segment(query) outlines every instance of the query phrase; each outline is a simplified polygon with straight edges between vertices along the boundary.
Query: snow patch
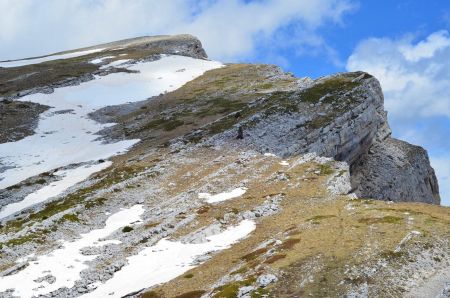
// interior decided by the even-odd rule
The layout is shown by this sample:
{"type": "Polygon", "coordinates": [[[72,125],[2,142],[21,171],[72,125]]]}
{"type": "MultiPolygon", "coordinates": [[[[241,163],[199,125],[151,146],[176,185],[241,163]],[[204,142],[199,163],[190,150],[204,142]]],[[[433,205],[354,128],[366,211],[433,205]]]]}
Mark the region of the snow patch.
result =
{"type": "MultiPolygon", "coordinates": [[[[177,89],[189,81],[201,75],[207,70],[222,67],[221,63],[217,62],[181,56],[165,56],[159,60],[139,63],[124,66],[128,69],[138,71],[134,73],[115,73],[105,76],[96,76],[95,79],[75,86],[69,86],[55,89],[53,93],[49,94],[38,93],[23,97],[19,100],[35,102],[53,107],[41,115],[35,134],[15,142],[0,144],[0,166],[7,169],[0,174],[0,189],[14,185],[26,179],[51,170],[74,164],[96,161],[102,159],[106,159],[125,152],[140,140],[127,140],[114,143],[104,143],[96,133],[101,130],[114,124],[101,124],[89,118],[88,114],[102,107],[144,100],[159,94],[177,89]],[[71,109],[71,113],[62,114],[54,112],[71,109]],[[184,67],[185,72],[176,72],[184,67]]],[[[112,63],[124,63],[125,60],[119,60],[112,63]]]]}
{"type": "Polygon", "coordinates": [[[194,263],[198,257],[213,252],[229,248],[230,246],[250,234],[255,228],[255,222],[248,220],[244,220],[237,226],[231,227],[219,234],[207,237],[208,242],[197,244],[187,244],[180,242],[173,242],[166,239],[160,240],[156,245],[146,248],[137,255],[128,258],[128,265],[124,266],[120,271],[116,272],[112,278],[99,286],[92,292],[81,297],[85,298],[94,297],[122,297],[128,294],[159,284],[166,282],[176,277],[197,266],[198,262],[194,263]]]}
{"type": "Polygon", "coordinates": [[[109,161],[103,163],[94,165],[87,165],[71,169],[55,172],[54,175],[63,177],[62,179],[54,182],[28,195],[21,201],[7,205],[0,212],[0,220],[22,210],[34,205],[45,201],[62,193],[70,187],[88,178],[92,174],[107,168],[113,163],[109,161]]]}
{"type": "Polygon", "coordinates": [[[201,199],[206,199],[207,204],[208,203],[215,203],[219,202],[224,201],[242,196],[247,190],[247,188],[236,188],[230,192],[226,192],[217,194],[216,195],[212,195],[208,193],[199,193],[198,196],[201,199]]]}
{"type": "Polygon", "coordinates": [[[90,63],[95,64],[99,64],[103,62],[103,61],[108,59],[115,58],[115,56],[107,56],[105,57],[97,58],[90,61],[90,63]]]}
{"type": "Polygon", "coordinates": [[[289,163],[286,161],[284,160],[279,163],[279,164],[283,166],[289,166],[289,163]]]}
{"type": "Polygon", "coordinates": [[[139,220],[144,211],[143,205],[134,205],[132,208],[122,210],[109,217],[104,228],[94,230],[86,234],[82,234],[80,239],[73,242],[62,241],[62,248],[56,250],[49,254],[37,257],[36,261],[32,261],[26,268],[14,274],[6,276],[0,277],[0,293],[9,289],[14,289],[13,295],[24,297],[34,297],[47,294],[63,287],[70,288],[74,286],[76,280],[80,279],[80,272],[89,267],[85,262],[95,259],[96,255],[85,255],[81,254],[81,249],[92,246],[99,247],[109,244],[120,244],[119,240],[101,240],[116,230],[139,220]],[[47,276],[52,276],[56,279],[51,283],[44,279],[47,276]]]}
{"type": "Polygon", "coordinates": [[[264,153],[264,156],[269,157],[276,157],[276,155],[271,153],[264,153]]]}

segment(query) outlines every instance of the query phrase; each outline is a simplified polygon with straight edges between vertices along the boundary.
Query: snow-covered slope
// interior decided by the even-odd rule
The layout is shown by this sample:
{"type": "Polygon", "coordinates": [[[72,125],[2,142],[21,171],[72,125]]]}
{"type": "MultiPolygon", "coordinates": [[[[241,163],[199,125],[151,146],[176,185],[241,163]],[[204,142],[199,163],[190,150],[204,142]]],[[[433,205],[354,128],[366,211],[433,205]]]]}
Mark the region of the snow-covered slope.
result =
{"type": "MultiPolygon", "coordinates": [[[[104,128],[114,124],[101,124],[89,118],[88,114],[102,107],[144,100],[159,94],[177,89],[187,82],[199,76],[208,70],[223,66],[219,62],[197,59],[181,56],[165,56],[155,61],[132,63],[119,60],[114,63],[132,72],[130,73],[115,73],[105,76],[96,76],[94,80],[77,85],[59,88],[50,94],[36,93],[19,99],[53,107],[42,115],[35,134],[16,142],[0,144],[0,161],[9,168],[0,175],[0,189],[12,186],[30,177],[62,167],[73,166],[64,171],[64,181],[55,183],[50,187],[59,189],[58,194],[80,181],[80,169],[84,169],[83,177],[105,168],[105,166],[97,166],[92,163],[124,152],[139,140],[129,140],[111,143],[105,143],[96,133],[104,128]],[[88,168],[84,163],[91,163],[88,168]],[[57,187],[62,184],[63,188],[57,187]]],[[[0,219],[13,214],[55,195],[53,191],[44,191],[38,190],[39,199],[26,199],[10,207],[6,207],[0,211],[0,219]]]]}
{"type": "MultiPolygon", "coordinates": [[[[350,180],[352,163],[364,164],[365,153],[370,155],[371,174],[379,174],[379,158],[386,150],[371,151],[374,142],[385,142],[390,132],[383,106],[382,93],[376,78],[361,72],[334,75],[316,80],[297,78],[275,66],[252,64],[223,64],[208,59],[199,41],[190,35],[137,38],[74,51],[78,56],[64,56],[41,63],[0,69],[0,115],[9,114],[8,120],[0,119],[0,128],[19,132],[10,137],[0,133],[0,297],[174,297],[178,298],[263,297],[339,297],[380,296],[399,297],[416,293],[445,294],[445,282],[449,279],[450,248],[449,209],[438,205],[383,202],[357,198],[350,180]]],[[[400,180],[407,189],[412,181],[426,194],[438,192],[425,152],[413,156],[406,151],[383,158],[383,164],[399,168],[390,158],[400,156],[409,170],[390,178],[388,172],[375,181],[379,188],[395,190],[400,180]],[[416,171],[419,162],[425,171],[416,171]]],[[[405,197],[405,191],[386,191],[395,193],[405,197]]],[[[409,193],[418,194],[412,187],[409,193]]]]}

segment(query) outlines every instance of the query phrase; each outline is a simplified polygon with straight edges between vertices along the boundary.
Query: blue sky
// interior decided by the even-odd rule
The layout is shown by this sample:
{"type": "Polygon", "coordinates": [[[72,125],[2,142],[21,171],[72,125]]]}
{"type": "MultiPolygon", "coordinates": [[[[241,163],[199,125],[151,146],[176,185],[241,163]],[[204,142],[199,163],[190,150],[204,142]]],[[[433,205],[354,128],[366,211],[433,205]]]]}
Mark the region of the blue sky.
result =
{"type": "Polygon", "coordinates": [[[0,11],[4,12],[0,21],[0,60],[33,56],[136,36],[162,34],[190,33],[199,37],[211,58],[227,62],[259,62],[277,64],[299,76],[316,77],[336,72],[351,70],[365,70],[378,77],[385,92],[385,102],[394,136],[426,148],[439,177],[443,204],[450,205],[450,96],[450,4],[448,0],[407,0],[403,1],[383,0],[170,0],[163,1],[157,0],[0,0],[0,11]]]}

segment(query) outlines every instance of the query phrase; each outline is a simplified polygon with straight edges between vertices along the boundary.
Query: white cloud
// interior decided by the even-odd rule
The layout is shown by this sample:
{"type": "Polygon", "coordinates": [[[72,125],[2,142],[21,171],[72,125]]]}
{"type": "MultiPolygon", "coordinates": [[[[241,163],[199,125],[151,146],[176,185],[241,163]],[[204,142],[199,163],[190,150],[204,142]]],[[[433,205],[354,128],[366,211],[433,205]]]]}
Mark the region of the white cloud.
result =
{"type": "Polygon", "coordinates": [[[450,205],[450,144],[449,140],[450,132],[450,37],[447,31],[438,31],[417,42],[410,36],[395,40],[386,38],[372,38],[362,41],[356,48],[347,61],[347,69],[351,71],[362,70],[370,73],[377,77],[382,85],[385,97],[385,106],[389,114],[389,118],[395,135],[402,139],[423,146],[430,151],[431,159],[439,178],[444,205],[450,205]]]}
{"type": "Polygon", "coordinates": [[[410,37],[397,40],[374,38],[366,40],[360,43],[348,60],[347,70],[363,70],[375,75],[380,81],[385,92],[387,109],[394,118],[411,118],[437,116],[443,116],[450,117],[450,98],[448,90],[450,90],[450,45],[450,38],[447,31],[438,31],[419,43],[413,43],[410,37]]]}
{"type": "MultiPolygon", "coordinates": [[[[320,39],[316,29],[328,22],[339,24],[344,13],[354,8],[351,0],[256,0],[252,1],[236,0],[170,0],[166,1],[152,0],[69,0],[65,1],[53,0],[0,0],[0,9],[3,13],[0,19],[0,59],[8,59],[42,54],[126,38],[145,35],[188,33],[198,36],[203,42],[208,54],[217,59],[230,60],[244,58],[253,54],[262,45],[269,45],[273,48],[284,45],[272,43],[274,41],[280,42],[277,38],[277,33],[289,26],[299,29],[291,32],[305,32],[310,36],[310,40],[320,39]]],[[[285,36],[290,40],[295,40],[297,35],[285,36]]],[[[302,43],[299,38],[297,45],[302,43]]]]}
{"type": "Polygon", "coordinates": [[[426,40],[422,41],[415,45],[410,43],[404,44],[399,47],[400,51],[407,60],[413,62],[417,62],[425,58],[432,58],[437,51],[444,49],[450,46],[450,40],[446,31],[439,31],[428,36],[426,40]]]}

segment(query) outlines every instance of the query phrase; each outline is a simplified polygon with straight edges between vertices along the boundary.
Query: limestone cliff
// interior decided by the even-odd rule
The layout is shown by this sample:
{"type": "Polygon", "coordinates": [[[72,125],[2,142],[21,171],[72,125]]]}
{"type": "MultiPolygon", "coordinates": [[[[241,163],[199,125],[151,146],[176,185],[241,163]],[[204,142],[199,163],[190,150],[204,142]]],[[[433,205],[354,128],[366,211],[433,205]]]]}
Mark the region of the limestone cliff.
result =
{"type": "Polygon", "coordinates": [[[122,122],[121,129],[115,127],[106,133],[119,137],[162,138],[161,129],[165,125],[181,126],[172,138],[181,137],[183,142],[200,141],[214,145],[227,144],[242,148],[251,148],[262,153],[269,152],[286,158],[312,152],[324,156],[347,162],[351,167],[353,189],[358,196],[393,201],[415,201],[439,204],[440,200],[436,176],[423,149],[390,139],[391,130],[387,121],[382,90],[378,81],[370,75],[362,72],[338,74],[313,80],[309,79],[297,79],[275,67],[263,65],[230,65],[225,68],[211,71],[198,80],[192,82],[176,91],[136,104],[104,109],[96,114],[122,122]],[[242,138],[236,139],[239,127],[243,131],[242,138]]]}
{"type": "Polygon", "coordinates": [[[247,64],[223,64],[208,60],[199,40],[189,35],[136,38],[83,49],[91,52],[80,56],[0,69],[0,109],[1,141],[16,141],[0,145],[0,183],[23,170],[41,170],[0,191],[0,297],[139,297],[166,298],[291,297],[447,297],[450,290],[450,209],[439,205],[439,186],[424,149],[392,138],[384,107],[382,90],[376,78],[364,72],[342,73],[316,79],[297,78],[273,65],[247,64]],[[67,93],[75,101],[68,107],[55,107],[67,93]],[[44,167],[54,154],[64,161],[51,167],[44,167]],[[77,157],[91,151],[101,154],[80,161],[77,157]],[[122,97],[119,105],[109,105],[108,99],[122,97]],[[109,148],[122,142],[130,142],[130,147],[109,148]],[[19,159],[11,161],[15,148],[20,150],[19,159]],[[95,96],[85,97],[89,88],[95,89],[95,96]],[[145,91],[135,99],[137,85],[145,91]],[[100,103],[90,106],[86,98],[100,103]],[[45,122],[53,117],[61,121],[45,122]]]}

